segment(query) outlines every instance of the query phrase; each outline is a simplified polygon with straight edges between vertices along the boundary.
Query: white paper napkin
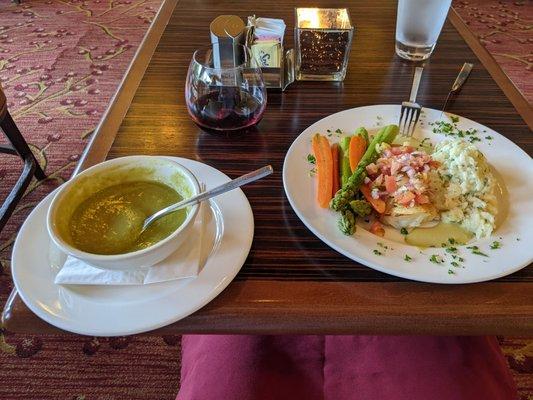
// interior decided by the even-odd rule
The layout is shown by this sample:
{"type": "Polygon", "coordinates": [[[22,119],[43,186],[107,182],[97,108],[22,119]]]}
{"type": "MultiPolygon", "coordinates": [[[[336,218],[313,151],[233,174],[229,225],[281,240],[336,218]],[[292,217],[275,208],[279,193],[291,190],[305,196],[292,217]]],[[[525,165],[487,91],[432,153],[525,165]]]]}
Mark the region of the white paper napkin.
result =
{"type": "Polygon", "coordinates": [[[188,239],[178,250],[162,261],[150,267],[131,271],[105,270],[94,267],[72,256],[68,256],[63,266],[56,276],[54,283],[64,285],[72,284],[83,285],[141,285],[194,277],[198,275],[200,264],[202,242],[204,234],[204,215],[208,202],[203,202],[200,206],[192,231],[188,239]]]}

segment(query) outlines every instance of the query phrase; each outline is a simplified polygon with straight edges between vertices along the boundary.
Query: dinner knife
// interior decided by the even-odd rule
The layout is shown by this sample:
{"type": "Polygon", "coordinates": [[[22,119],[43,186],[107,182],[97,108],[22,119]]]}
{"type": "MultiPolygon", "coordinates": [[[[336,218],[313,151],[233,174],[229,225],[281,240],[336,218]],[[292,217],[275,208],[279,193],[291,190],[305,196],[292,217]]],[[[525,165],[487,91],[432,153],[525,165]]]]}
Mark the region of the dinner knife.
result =
{"type": "Polygon", "coordinates": [[[453,84],[451,89],[447,96],[441,112],[441,117],[446,108],[449,101],[452,95],[458,92],[468,77],[473,68],[473,63],[464,63],[454,83],[453,84]]]}

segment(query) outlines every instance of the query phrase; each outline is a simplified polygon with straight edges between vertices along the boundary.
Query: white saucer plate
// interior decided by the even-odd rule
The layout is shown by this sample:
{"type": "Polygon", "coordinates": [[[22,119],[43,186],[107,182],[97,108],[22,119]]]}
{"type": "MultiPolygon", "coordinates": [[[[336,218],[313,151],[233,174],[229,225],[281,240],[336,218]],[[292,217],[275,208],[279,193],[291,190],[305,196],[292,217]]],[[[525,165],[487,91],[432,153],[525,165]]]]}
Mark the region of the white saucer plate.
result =
{"type": "MultiPolygon", "coordinates": [[[[295,140],[286,155],[283,170],[283,181],[286,194],[293,209],[306,226],[325,243],[345,256],[374,269],[396,276],[419,281],[450,284],[480,282],[494,279],[513,273],[533,262],[533,203],[531,199],[533,191],[533,162],[530,156],[514,143],[491,129],[466,118],[459,117],[458,128],[463,129],[476,128],[481,141],[475,143],[501,177],[508,191],[509,213],[491,237],[467,244],[478,246],[488,257],[473,254],[466,246],[459,247],[460,257],[464,258],[463,268],[455,268],[451,266],[452,257],[442,248],[420,249],[400,242],[378,237],[359,226],[354,236],[344,236],[337,227],[337,215],[333,210],[319,208],[316,199],[316,179],[309,173],[312,167],[307,160],[307,155],[312,153],[311,138],[315,133],[328,134],[331,142],[339,141],[339,135],[334,132],[339,129],[346,134],[353,133],[358,127],[365,126],[371,133],[376,132],[381,126],[398,123],[400,109],[399,105],[374,105],[346,110],[329,116],[315,123],[301,133],[295,140]],[[430,259],[434,254],[442,257],[446,262],[433,264],[430,259]],[[496,241],[502,245],[500,249],[491,249],[490,245],[496,241]],[[410,262],[405,260],[406,255],[412,258],[410,262]]],[[[415,138],[421,139],[428,138],[433,144],[445,139],[444,135],[433,133],[431,123],[440,120],[441,111],[423,108],[421,120],[414,134],[415,138]]],[[[451,114],[444,114],[443,119],[448,121],[451,114]]]]}
{"type": "MultiPolygon", "coordinates": [[[[197,277],[155,284],[135,286],[114,286],[54,285],[55,269],[51,260],[58,256],[49,257],[51,241],[46,230],[46,214],[54,194],[48,195],[33,211],[22,226],[14,245],[12,260],[12,275],[16,288],[24,302],[34,313],[47,322],[61,329],[84,335],[105,336],[128,335],[152,330],[170,324],[187,316],[204,306],[222,292],[238,273],[248,254],[253,240],[254,226],[253,216],[249,202],[241,190],[237,189],[212,199],[205,215],[206,223],[204,241],[202,245],[202,258],[206,260],[197,277]]],[[[189,168],[209,189],[231,180],[225,174],[203,163],[182,158],[168,157],[189,168]]]]}

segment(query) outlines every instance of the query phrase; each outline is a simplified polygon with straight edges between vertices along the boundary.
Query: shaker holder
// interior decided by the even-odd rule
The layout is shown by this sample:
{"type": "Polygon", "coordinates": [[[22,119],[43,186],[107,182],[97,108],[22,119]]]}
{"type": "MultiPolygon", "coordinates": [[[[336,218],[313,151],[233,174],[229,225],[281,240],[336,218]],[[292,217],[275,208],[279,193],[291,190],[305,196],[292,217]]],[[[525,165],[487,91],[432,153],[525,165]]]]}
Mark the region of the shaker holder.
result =
{"type": "MultiPolygon", "coordinates": [[[[280,67],[261,67],[264,82],[267,89],[284,91],[289,85],[295,81],[295,54],[293,48],[285,50],[282,44],[281,49],[281,58],[280,67]]],[[[245,44],[250,50],[253,43],[254,31],[254,27],[251,23],[251,20],[255,17],[248,17],[248,21],[245,44]]]]}

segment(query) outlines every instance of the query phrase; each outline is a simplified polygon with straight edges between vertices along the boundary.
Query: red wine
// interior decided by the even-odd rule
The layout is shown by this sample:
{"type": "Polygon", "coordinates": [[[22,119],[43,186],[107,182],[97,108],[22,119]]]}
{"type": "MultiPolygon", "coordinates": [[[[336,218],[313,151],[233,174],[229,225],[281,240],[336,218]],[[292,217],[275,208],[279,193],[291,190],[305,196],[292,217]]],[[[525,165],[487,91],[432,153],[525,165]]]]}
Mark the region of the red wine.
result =
{"type": "Polygon", "coordinates": [[[200,97],[194,102],[188,105],[189,112],[195,122],[203,128],[218,130],[236,130],[252,126],[260,120],[264,112],[266,104],[264,93],[261,89],[251,87],[245,91],[237,87],[220,87],[200,97]],[[252,95],[248,92],[256,93],[257,96],[252,95]]]}

